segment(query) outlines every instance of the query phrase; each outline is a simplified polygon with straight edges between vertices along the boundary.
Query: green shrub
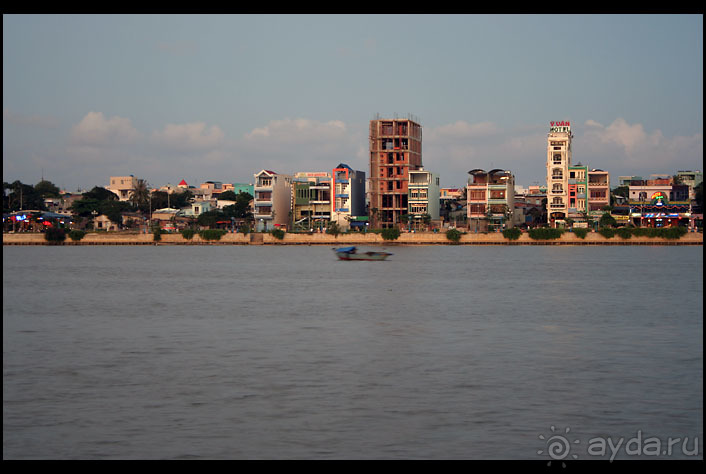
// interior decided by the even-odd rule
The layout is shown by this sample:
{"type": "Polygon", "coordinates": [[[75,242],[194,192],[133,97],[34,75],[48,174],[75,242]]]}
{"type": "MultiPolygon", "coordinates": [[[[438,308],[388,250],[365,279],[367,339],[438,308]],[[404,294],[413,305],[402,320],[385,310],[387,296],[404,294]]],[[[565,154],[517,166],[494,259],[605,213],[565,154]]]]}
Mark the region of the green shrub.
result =
{"type": "Polygon", "coordinates": [[[640,227],[632,229],[633,235],[637,237],[648,237],[653,238],[658,236],[659,229],[656,228],[640,227]]]}
{"type": "Polygon", "coordinates": [[[503,233],[502,231],[504,237],[510,240],[516,240],[520,238],[522,231],[518,228],[514,227],[512,228],[503,230],[503,233]]]}
{"type": "Polygon", "coordinates": [[[342,233],[337,222],[330,222],[328,228],[327,226],[326,232],[327,234],[337,236],[342,233]]]}
{"type": "Polygon", "coordinates": [[[184,239],[191,240],[195,234],[196,233],[194,229],[184,229],[180,231],[181,234],[184,239]]]}
{"type": "Polygon", "coordinates": [[[238,232],[243,233],[241,234],[247,235],[250,231],[250,227],[247,225],[241,225],[243,226],[239,227],[238,232]]]}
{"type": "Polygon", "coordinates": [[[586,228],[579,228],[573,227],[572,231],[578,238],[585,239],[585,238],[588,233],[588,229],[586,228]]]}
{"type": "Polygon", "coordinates": [[[204,240],[212,241],[211,240],[217,241],[220,240],[222,236],[226,234],[227,231],[223,229],[208,229],[199,231],[199,236],[204,240]]]}
{"type": "Polygon", "coordinates": [[[546,240],[559,239],[563,233],[563,229],[553,228],[535,228],[529,230],[529,235],[531,239],[536,240],[546,240]]]}
{"type": "Polygon", "coordinates": [[[281,229],[274,229],[271,231],[271,235],[275,238],[281,240],[283,239],[285,235],[285,231],[281,229]]]}
{"type": "Polygon", "coordinates": [[[381,235],[384,240],[393,241],[391,240],[396,240],[400,235],[400,231],[397,227],[393,227],[391,228],[386,228],[381,231],[381,235]]]}
{"type": "Polygon", "coordinates": [[[608,239],[612,238],[615,234],[615,229],[608,227],[604,227],[600,229],[597,232],[605,238],[608,239]]]}
{"type": "Polygon", "coordinates": [[[661,237],[668,239],[673,239],[675,240],[680,238],[687,233],[686,227],[678,226],[679,227],[660,228],[661,237]]]}
{"type": "Polygon", "coordinates": [[[632,234],[632,232],[630,228],[625,227],[621,227],[617,229],[616,229],[615,233],[620,237],[623,239],[627,239],[631,238],[632,234]]]}
{"type": "Polygon", "coordinates": [[[451,229],[447,230],[446,235],[447,239],[453,242],[454,243],[459,243],[462,233],[457,229],[451,229]]]}
{"type": "Polygon", "coordinates": [[[60,228],[51,227],[45,230],[45,240],[51,244],[59,244],[63,243],[66,238],[66,234],[65,230],[60,228]]]}
{"type": "Polygon", "coordinates": [[[161,236],[162,232],[161,229],[157,228],[156,227],[153,231],[153,241],[161,241],[161,236]]]}
{"type": "Polygon", "coordinates": [[[86,232],[81,230],[71,230],[68,234],[72,241],[80,241],[86,234],[86,232]]]}

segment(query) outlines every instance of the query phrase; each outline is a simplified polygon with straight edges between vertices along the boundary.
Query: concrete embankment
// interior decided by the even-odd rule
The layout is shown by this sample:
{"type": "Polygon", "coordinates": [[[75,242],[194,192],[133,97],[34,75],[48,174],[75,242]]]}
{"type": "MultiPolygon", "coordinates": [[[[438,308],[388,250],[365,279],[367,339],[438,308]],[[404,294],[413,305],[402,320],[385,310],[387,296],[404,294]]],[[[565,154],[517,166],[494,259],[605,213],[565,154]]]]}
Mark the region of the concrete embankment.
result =
{"type": "MultiPolygon", "coordinates": [[[[208,241],[195,234],[189,241],[178,234],[163,234],[160,241],[155,242],[152,234],[115,233],[89,233],[78,243],[67,238],[64,245],[327,245],[331,246],[360,245],[386,246],[391,245],[448,245],[453,243],[446,238],[446,233],[403,233],[396,241],[386,241],[378,234],[342,234],[336,237],[326,234],[303,234],[287,233],[281,241],[268,233],[243,235],[239,233],[227,233],[218,241],[208,241]]],[[[558,240],[532,240],[527,233],[523,233],[518,240],[510,241],[500,233],[479,234],[471,233],[462,235],[459,245],[703,245],[703,233],[688,233],[677,240],[633,236],[627,240],[617,236],[607,239],[595,232],[589,233],[584,240],[567,231],[558,240]]],[[[47,245],[44,234],[20,233],[13,234],[3,233],[3,245],[47,245]]]]}

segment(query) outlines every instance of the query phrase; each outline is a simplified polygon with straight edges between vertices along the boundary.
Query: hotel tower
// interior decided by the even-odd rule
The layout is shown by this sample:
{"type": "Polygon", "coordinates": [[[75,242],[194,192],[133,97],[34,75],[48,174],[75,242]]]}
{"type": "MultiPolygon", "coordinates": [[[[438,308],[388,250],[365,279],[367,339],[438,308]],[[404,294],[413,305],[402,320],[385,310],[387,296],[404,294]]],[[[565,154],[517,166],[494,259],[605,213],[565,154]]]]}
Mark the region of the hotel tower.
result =
{"type": "Polygon", "coordinates": [[[546,164],[547,176],[547,202],[548,222],[552,227],[556,227],[557,221],[563,221],[568,217],[569,205],[569,168],[571,164],[572,150],[571,145],[573,136],[570,127],[570,122],[566,121],[550,122],[547,144],[547,160],[546,164]]]}

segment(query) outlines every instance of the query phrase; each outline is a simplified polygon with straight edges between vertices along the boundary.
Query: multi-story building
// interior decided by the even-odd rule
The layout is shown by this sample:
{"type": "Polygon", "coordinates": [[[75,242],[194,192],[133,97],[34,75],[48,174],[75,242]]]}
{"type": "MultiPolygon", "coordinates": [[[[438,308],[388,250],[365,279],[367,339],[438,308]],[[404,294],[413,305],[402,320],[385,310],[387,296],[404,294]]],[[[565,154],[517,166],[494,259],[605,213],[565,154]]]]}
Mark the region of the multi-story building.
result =
{"type": "Polygon", "coordinates": [[[608,172],[600,169],[591,169],[588,173],[588,212],[590,216],[599,218],[604,213],[603,209],[607,206],[610,206],[610,176],[608,172]]]}
{"type": "MultiPolygon", "coordinates": [[[[568,203],[569,205],[567,217],[577,222],[586,222],[588,214],[588,201],[587,197],[588,183],[588,167],[580,164],[568,166],[568,203]]],[[[559,183],[553,183],[553,186],[559,186],[559,183]]]]}
{"type": "Polygon", "coordinates": [[[370,146],[369,209],[373,227],[392,227],[400,224],[400,216],[408,212],[408,193],[409,171],[417,170],[422,167],[422,127],[416,120],[409,119],[379,119],[371,120],[369,142],[370,146]]]}
{"type": "Polygon", "coordinates": [[[413,170],[409,171],[409,180],[408,187],[409,191],[408,202],[409,208],[408,210],[410,226],[417,229],[425,227],[433,221],[439,221],[440,217],[440,179],[438,174],[420,168],[419,170],[413,170]],[[430,222],[425,222],[425,218],[428,214],[430,222]]]}
{"type": "Polygon", "coordinates": [[[573,137],[570,127],[570,122],[566,121],[550,122],[550,130],[548,134],[547,145],[546,177],[547,183],[547,219],[549,224],[554,227],[568,218],[570,205],[569,196],[569,169],[571,165],[572,149],[571,145],[573,137]]]}
{"type": "Polygon", "coordinates": [[[262,170],[254,175],[255,180],[254,185],[254,217],[256,230],[260,232],[270,230],[274,228],[286,228],[290,218],[289,214],[291,209],[291,193],[292,177],[288,175],[280,174],[267,170],[262,170]]]}
{"type": "Polygon", "coordinates": [[[110,177],[110,185],[106,186],[106,188],[116,194],[121,201],[125,201],[130,200],[131,192],[138,183],[138,179],[131,175],[129,176],[115,176],[110,177]]]}
{"type": "Polygon", "coordinates": [[[515,181],[511,171],[496,169],[487,172],[481,169],[469,170],[470,175],[467,186],[467,213],[469,229],[473,231],[497,231],[514,226],[513,216],[515,207],[514,201],[515,191],[515,181]]]}
{"type": "Polygon", "coordinates": [[[365,172],[354,170],[344,163],[342,163],[332,170],[332,199],[331,220],[337,223],[339,227],[344,230],[356,226],[361,227],[367,225],[367,215],[365,205],[365,191],[366,179],[365,172]]]}
{"type": "Polygon", "coordinates": [[[700,171],[689,171],[681,170],[677,172],[677,176],[681,184],[688,186],[689,190],[689,199],[694,201],[695,197],[695,189],[703,180],[703,173],[700,171]]]}
{"type": "Polygon", "coordinates": [[[653,175],[648,179],[634,179],[630,181],[629,192],[630,217],[634,225],[649,227],[666,227],[680,225],[687,225],[693,228],[695,216],[692,212],[689,196],[689,186],[685,184],[675,184],[671,175],[653,175]]]}
{"type": "Polygon", "coordinates": [[[220,193],[224,190],[223,187],[223,183],[219,181],[207,181],[199,185],[205,199],[216,199],[220,193]]]}
{"type": "Polygon", "coordinates": [[[299,228],[304,230],[315,229],[326,229],[331,219],[331,175],[326,172],[297,172],[292,179],[292,213],[294,228],[299,228]]]}

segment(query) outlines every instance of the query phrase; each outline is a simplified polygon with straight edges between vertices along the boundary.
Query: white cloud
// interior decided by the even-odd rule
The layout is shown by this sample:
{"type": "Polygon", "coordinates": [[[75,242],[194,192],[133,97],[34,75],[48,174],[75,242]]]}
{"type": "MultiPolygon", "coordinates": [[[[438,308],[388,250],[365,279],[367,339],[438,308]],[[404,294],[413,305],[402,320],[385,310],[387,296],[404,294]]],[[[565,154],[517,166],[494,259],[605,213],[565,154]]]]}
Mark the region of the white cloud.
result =
{"type": "Polygon", "coordinates": [[[325,122],[321,122],[302,118],[292,119],[287,118],[283,120],[274,120],[264,127],[255,129],[245,135],[245,139],[249,141],[266,141],[270,143],[285,144],[290,144],[320,142],[331,140],[339,139],[345,136],[346,132],[346,126],[342,121],[336,120],[325,122]]]}
{"type": "Polygon", "coordinates": [[[613,143],[623,148],[629,156],[646,144],[655,144],[660,140],[661,134],[659,130],[648,136],[641,124],[630,125],[624,119],[618,118],[606,128],[599,123],[589,119],[585,124],[590,128],[584,135],[584,139],[596,141],[600,143],[607,144],[613,143]]]}
{"type": "Polygon", "coordinates": [[[237,144],[239,155],[248,160],[250,168],[267,169],[286,174],[290,174],[300,171],[327,171],[342,161],[357,169],[361,167],[355,164],[360,152],[361,141],[367,145],[367,139],[359,133],[351,133],[344,122],[337,120],[324,122],[303,118],[291,119],[287,118],[280,120],[272,120],[266,126],[254,129],[244,135],[242,140],[237,144]]]}
{"type": "Polygon", "coordinates": [[[135,143],[141,138],[141,134],[133,127],[129,119],[116,116],[106,119],[102,112],[89,112],[78,124],[72,127],[70,134],[70,141],[72,145],[101,147],[108,146],[131,144],[135,143]]]}
{"type": "Polygon", "coordinates": [[[223,132],[218,126],[214,125],[209,128],[202,122],[196,122],[184,124],[167,124],[162,131],[157,131],[153,132],[152,137],[153,142],[159,145],[174,149],[195,150],[202,150],[215,148],[221,145],[224,141],[225,136],[223,132]]]}
{"type": "Polygon", "coordinates": [[[578,140],[589,156],[604,157],[611,157],[613,161],[600,165],[610,171],[611,166],[615,169],[621,169],[620,174],[629,174],[670,173],[675,172],[679,169],[692,168],[689,163],[703,162],[703,134],[699,133],[689,136],[666,137],[659,129],[647,133],[642,124],[629,124],[623,118],[618,118],[609,125],[605,126],[593,120],[586,121],[586,131],[578,140]],[[633,173],[628,172],[632,167],[633,173]]]}

